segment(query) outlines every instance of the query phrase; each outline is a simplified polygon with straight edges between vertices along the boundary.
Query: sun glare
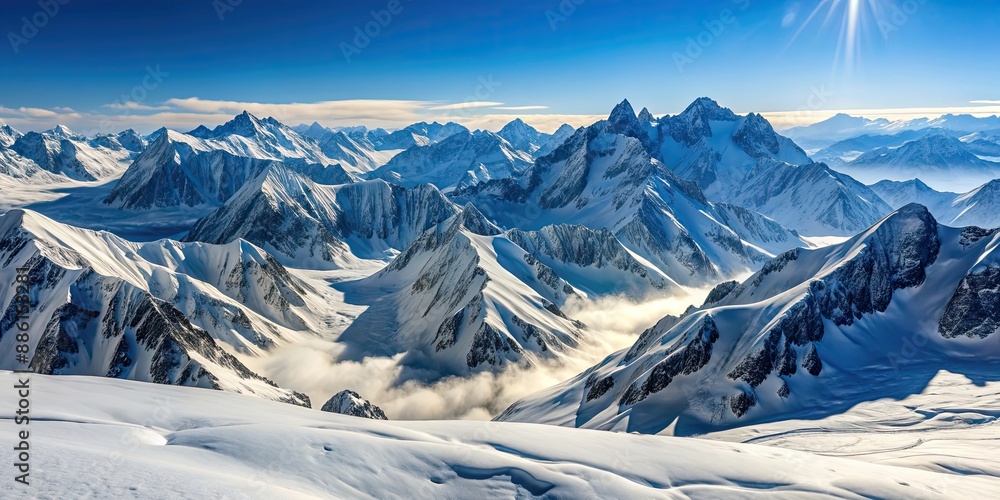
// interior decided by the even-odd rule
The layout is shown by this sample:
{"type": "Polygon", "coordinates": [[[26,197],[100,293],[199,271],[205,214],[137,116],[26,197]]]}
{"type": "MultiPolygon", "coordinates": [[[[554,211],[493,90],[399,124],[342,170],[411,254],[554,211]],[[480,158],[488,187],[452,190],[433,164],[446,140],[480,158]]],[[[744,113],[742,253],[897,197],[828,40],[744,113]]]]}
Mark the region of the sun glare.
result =
{"type": "Polygon", "coordinates": [[[863,43],[871,39],[871,30],[878,27],[885,12],[883,6],[884,0],[820,0],[816,6],[797,29],[789,44],[794,43],[805,30],[815,25],[822,16],[819,31],[826,29],[839,18],[841,20],[838,41],[834,56],[834,71],[841,71],[849,77],[860,64],[863,51],[863,43]]]}

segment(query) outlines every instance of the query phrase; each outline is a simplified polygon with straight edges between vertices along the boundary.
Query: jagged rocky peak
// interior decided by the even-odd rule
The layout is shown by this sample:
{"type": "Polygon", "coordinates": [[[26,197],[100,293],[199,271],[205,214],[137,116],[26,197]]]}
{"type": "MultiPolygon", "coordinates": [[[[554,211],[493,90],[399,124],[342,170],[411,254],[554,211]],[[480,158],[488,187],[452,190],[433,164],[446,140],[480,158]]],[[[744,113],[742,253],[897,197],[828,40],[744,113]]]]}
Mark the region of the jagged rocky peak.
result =
{"type": "Polygon", "coordinates": [[[698,116],[709,120],[720,121],[735,121],[738,117],[733,111],[720,105],[713,99],[706,97],[702,97],[697,99],[682,112],[679,116],[698,116]]]}
{"type": "Polygon", "coordinates": [[[643,109],[639,112],[638,119],[642,124],[649,124],[654,123],[655,119],[647,107],[643,107],[643,109]]]}
{"type": "Polygon", "coordinates": [[[458,217],[457,222],[463,227],[472,233],[484,236],[494,236],[502,234],[504,231],[490,221],[471,203],[467,203],[463,208],[461,213],[458,217]]]}
{"type": "Polygon", "coordinates": [[[374,405],[369,401],[361,397],[358,393],[349,390],[345,390],[335,395],[322,406],[321,411],[377,420],[388,420],[387,416],[378,406],[374,405]]]}
{"type": "Polygon", "coordinates": [[[693,102],[681,114],[662,120],[660,124],[675,141],[683,143],[690,147],[694,145],[703,138],[712,137],[711,121],[718,121],[735,122],[740,118],[728,108],[721,107],[716,101],[706,97],[702,97],[693,102]]]}
{"type": "Polygon", "coordinates": [[[617,132],[628,136],[639,137],[641,133],[641,129],[640,122],[630,102],[626,98],[614,108],[609,116],[608,120],[617,132]]]}
{"type": "Polygon", "coordinates": [[[141,152],[147,144],[144,138],[131,128],[121,132],[116,135],[118,142],[125,148],[133,152],[141,152]]]}

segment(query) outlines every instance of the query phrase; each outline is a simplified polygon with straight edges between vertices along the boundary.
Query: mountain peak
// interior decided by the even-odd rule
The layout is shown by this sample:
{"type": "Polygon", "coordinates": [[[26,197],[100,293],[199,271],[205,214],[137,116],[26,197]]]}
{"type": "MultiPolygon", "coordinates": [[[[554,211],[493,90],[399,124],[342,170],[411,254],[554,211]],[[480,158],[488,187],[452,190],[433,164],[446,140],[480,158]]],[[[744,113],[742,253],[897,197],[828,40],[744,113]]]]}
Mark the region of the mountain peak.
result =
{"type": "Polygon", "coordinates": [[[656,120],[646,107],[643,107],[638,116],[639,121],[642,123],[651,123],[656,120]]]}
{"type": "Polygon", "coordinates": [[[470,202],[464,206],[460,215],[458,215],[457,223],[461,224],[466,229],[475,234],[483,236],[494,236],[504,233],[501,229],[495,225],[490,221],[470,202]]]}
{"type": "Polygon", "coordinates": [[[47,132],[51,135],[59,137],[71,137],[76,135],[74,132],[64,125],[58,124],[47,132]]]}
{"type": "Polygon", "coordinates": [[[627,99],[625,99],[614,108],[609,116],[609,122],[615,123],[627,118],[636,118],[636,114],[633,107],[627,99]]]}
{"type": "Polygon", "coordinates": [[[613,127],[615,132],[632,137],[642,137],[642,134],[640,122],[635,113],[634,109],[626,98],[615,107],[609,116],[608,121],[613,127]]]}
{"type": "Polygon", "coordinates": [[[713,99],[706,97],[702,97],[697,99],[682,112],[679,116],[697,116],[708,120],[721,121],[734,121],[738,117],[729,109],[721,106],[713,99]]]}

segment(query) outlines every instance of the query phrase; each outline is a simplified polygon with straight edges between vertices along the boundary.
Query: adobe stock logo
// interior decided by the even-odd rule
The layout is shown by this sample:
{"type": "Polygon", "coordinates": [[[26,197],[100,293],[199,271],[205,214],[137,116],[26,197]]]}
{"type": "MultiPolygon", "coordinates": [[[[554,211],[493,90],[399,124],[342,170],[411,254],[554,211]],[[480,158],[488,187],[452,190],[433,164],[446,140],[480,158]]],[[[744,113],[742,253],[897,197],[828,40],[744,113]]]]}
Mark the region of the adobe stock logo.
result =
{"type": "Polygon", "coordinates": [[[372,41],[383,33],[383,30],[389,26],[396,16],[404,11],[404,6],[400,0],[391,0],[386,4],[386,8],[378,11],[374,10],[370,11],[370,20],[361,25],[354,26],[354,37],[350,43],[341,41],[340,48],[347,62],[351,63],[354,56],[359,54],[372,43],[372,41]]]}
{"type": "Polygon", "coordinates": [[[37,3],[40,9],[29,17],[25,16],[21,18],[22,24],[20,34],[16,33],[12,31],[8,33],[8,39],[15,54],[20,53],[20,47],[36,37],[41,29],[45,27],[60,11],[62,6],[68,4],[70,0],[41,0],[37,3]]]}

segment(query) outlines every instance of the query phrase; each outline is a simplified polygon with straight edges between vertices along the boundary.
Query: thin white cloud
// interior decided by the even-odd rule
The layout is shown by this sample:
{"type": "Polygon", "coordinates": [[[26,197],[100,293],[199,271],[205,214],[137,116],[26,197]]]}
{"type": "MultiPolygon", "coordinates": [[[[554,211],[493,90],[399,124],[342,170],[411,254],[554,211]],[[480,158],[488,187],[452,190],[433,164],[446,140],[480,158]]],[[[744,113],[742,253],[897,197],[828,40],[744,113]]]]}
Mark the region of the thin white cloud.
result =
{"type": "Polygon", "coordinates": [[[500,102],[478,101],[470,101],[466,102],[435,106],[426,108],[428,110],[434,111],[443,110],[454,110],[480,108],[493,107],[504,105],[500,102]]]}
{"type": "Polygon", "coordinates": [[[501,106],[493,107],[493,109],[501,110],[514,111],[539,110],[549,109],[549,106],[535,105],[529,105],[525,106],[501,106]]]}
{"type": "Polygon", "coordinates": [[[146,105],[133,101],[128,101],[124,103],[114,102],[116,103],[107,104],[103,106],[110,109],[121,110],[146,111],[168,110],[173,109],[169,106],[164,105],[160,106],[154,106],[146,105]]]}
{"type": "Polygon", "coordinates": [[[1000,100],[974,100],[969,102],[972,104],[983,105],[1000,105],[1000,100]]]}

